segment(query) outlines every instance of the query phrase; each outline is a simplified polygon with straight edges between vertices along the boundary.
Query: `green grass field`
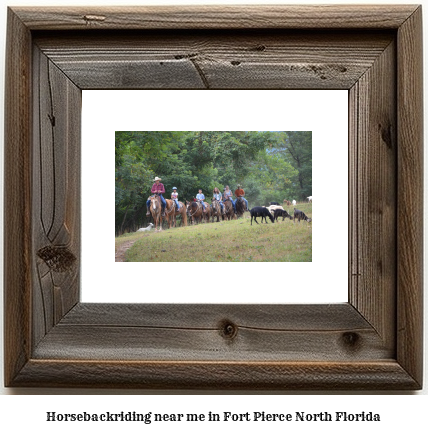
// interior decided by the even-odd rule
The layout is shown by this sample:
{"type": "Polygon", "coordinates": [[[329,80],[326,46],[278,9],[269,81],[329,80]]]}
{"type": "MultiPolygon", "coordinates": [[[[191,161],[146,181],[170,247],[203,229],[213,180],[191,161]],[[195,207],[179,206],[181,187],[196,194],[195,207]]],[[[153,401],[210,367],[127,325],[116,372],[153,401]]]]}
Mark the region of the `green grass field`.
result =
{"type": "MultiPolygon", "coordinates": [[[[250,224],[250,214],[245,212],[245,217],[237,220],[211,223],[170,229],[159,232],[151,231],[124,235],[116,238],[116,250],[127,241],[134,241],[132,247],[127,250],[125,256],[125,262],[249,262],[253,261],[262,262],[310,262],[312,258],[312,223],[302,222],[298,223],[288,219],[278,219],[278,223],[272,224],[269,219],[267,224],[250,224]]],[[[308,217],[312,217],[312,204],[299,204],[298,209],[302,210],[308,217]]]]}

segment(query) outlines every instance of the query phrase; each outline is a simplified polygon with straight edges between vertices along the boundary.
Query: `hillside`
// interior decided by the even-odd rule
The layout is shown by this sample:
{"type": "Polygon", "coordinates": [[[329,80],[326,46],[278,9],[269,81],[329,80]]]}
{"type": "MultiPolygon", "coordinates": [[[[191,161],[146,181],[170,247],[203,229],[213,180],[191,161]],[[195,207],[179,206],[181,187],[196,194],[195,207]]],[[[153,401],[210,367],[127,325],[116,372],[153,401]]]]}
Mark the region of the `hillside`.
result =
{"type": "MultiPolygon", "coordinates": [[[[249,262],[253,261],[262,262],[310,262],[312,258],[312,223],[300,222],[293,223],[291,219],[280,220],[276,223],[250,224],[250,216],[247,212],[244,218],[236,220],[174,228],[161,231],[140,232],[124,235],[116,238],[116,251],[125,250],[124,257],[125,262],[249,262]]],[[[299,206],[308,216],[312,217],[312,204],[304,204],[299,206]]]]}

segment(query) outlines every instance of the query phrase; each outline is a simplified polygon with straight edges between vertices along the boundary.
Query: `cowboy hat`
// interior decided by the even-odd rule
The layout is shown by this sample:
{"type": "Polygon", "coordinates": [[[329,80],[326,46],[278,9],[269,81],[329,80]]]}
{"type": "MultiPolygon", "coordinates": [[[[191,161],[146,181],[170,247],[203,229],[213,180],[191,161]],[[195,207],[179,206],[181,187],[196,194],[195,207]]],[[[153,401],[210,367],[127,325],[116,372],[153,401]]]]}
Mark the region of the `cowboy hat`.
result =
{"type": "Polygon", "coordinates": [[[154,181],[159,181],[157,180],[161,181],[161,178],[157,177],[155,177],[154,181]]]}

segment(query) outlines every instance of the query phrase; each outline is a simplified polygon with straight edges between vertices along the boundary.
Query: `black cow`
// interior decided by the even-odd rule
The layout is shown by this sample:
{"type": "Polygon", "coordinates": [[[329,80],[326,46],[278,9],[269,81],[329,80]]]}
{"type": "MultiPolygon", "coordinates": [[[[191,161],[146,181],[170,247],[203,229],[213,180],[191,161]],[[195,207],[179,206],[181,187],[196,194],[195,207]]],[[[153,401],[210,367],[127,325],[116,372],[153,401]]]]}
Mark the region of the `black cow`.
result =
{"type": "Polygon", "coordinates": [[[301,220],[306,220],[308,223],[311,222],[311,218],[309,218],[301,211],[295,208],[294,209],[294,220],[293,220],[295,223],[295,219],[298,218],[299,223],[300,221],[301,220]]]}
{"type": "Polygon", "coordinates": [[[277,202],[270,202],[269,205],[281,205],[277,202]]]}
{"type": "Polygon", "coordinates": [[[283,222],[286,217],[288,217],[291,221],[292,219],[292,218],[288,213],[286,210],[280,209],[275,209],[274,212],[274,220],[278,221],[278,217],[282,216],[283,218],[283,222]]]}
{"type": "Polygon", "coordinates": [[[273,217],[267,208],[263,207],[255,207],[250,210],[251,218],[251,224],[252,226],[252,221],[254,217],[254,221],[258,224],[256,217],[261,217],[263,223],[263,217],[265,220],[266,225],[267,223],[266,216],[267,218],[268,216],[272,223],[274,223],[274,219],[273,217]]]}

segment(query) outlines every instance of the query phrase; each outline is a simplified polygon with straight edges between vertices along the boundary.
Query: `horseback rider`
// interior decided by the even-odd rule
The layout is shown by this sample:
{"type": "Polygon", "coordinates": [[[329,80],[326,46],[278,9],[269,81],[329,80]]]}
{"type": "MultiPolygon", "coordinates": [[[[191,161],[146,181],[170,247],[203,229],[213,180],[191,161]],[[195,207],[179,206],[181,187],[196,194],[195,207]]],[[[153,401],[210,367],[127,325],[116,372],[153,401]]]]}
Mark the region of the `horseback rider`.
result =
{"type": "Polygon", "coordinates": [[[196,199],[202,204],[204,214],[206,212],[204,200],[205,200],[205,197],[203,193],[202,194],[202,189],[199,189],[199,193],[196,195],[196,199]]]}
{"type": "Polygon", "coordinates": [[[177,187],[173,187],[173,192],[171,194],[171,199],[175,201],[177,211],[179,211],[180,207],[178,200],[178,194],[176,190],[177,190],[177,187]]]}
{"type": "Polygon", "coordinates": [[[217,187],[215,187],[213,193],[213,199],[216,199],[219,203],[221,207],[221,213],[224,214],[224,205],[222,201],[222,195],[217,187]]]}
{"type": "Polygon", "coordinates": [[[245,192],[240,184],[239,185],[238,183],[237,188],[235,191],[235,197],[238,199],[240,197],[243,199],[246,205],[246,211],[250,211],[248,209],[248,202],[246,198],[245,200],[245,192]]]}
{"type": "Polygon", "coordinates": [[[226,185],[223,195],[224,197],[224,201],[229,200],[232,202],[233,208],[236,215],[236,208],[235,203],[232,197],[233,196],[231,191],[228,185],[226,185]]]}
{"type": "MultiPolygon", "coordinates": [[[[165,212],[166,202],[161,193],[165,193],[165,188],[164,186],[161,182],[160,184],[161,178],[157,177],[155,177],[153,187],[152,185],[151,193],[154,194],[158,194],[161,200],[162,217],[165,217],[165,212]]],[[[150,217],[150,207],[151,201],[150,196],[146,203],[147,208],[147,212],[146,215],[150,217]]]]}

